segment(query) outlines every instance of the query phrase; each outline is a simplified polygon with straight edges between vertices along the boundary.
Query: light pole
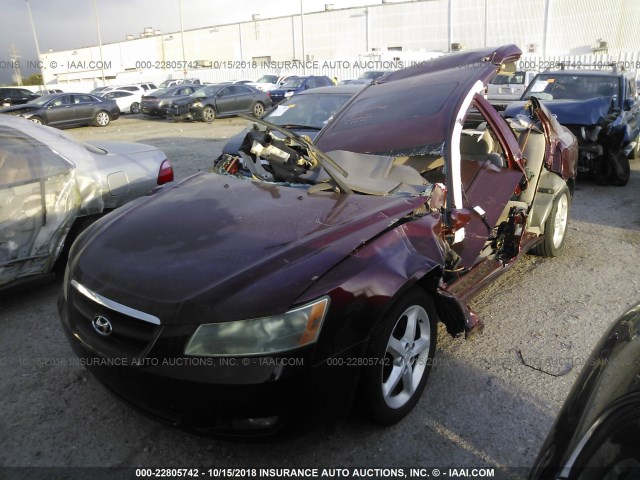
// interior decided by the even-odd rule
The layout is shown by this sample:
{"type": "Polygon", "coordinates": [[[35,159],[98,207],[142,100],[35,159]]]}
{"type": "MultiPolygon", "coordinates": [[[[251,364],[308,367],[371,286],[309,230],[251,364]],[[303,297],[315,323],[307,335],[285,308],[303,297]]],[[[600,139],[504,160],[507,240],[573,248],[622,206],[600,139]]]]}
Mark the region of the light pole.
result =
{"type": "Polygon", "coordinates": [[[181,0],[178,0],[179,8],[180,25],[181,37],[182,54],[183,66],[183,73],[185,80],[187,75],[186,62],[185,50],[184,39],[183,16],[182,15],[182,5],[181,0]]]}
{"type": "Polygon", "coordinates": [[[350,15],[349,19],[350,18],[357,18],[364,17],[365,21],[365,52],[369,54],[369,10],[366,6],[362,12],[363,13],[361,13],[350,15]]]}
{"type": "MultiPolygon", "coordinates": [[[[37,36],[30,6],[30,4],[29,0],[25,0],[27,5],[28,13],[29,17],[35,44],[36,48],[38,65],[39,65],[40,59],[40,51],[37,36]]],[[[40,68],[41,78],[43,75],[42,68],[40,68]]],[[[44,84],[44,77],[42,80],[44,84]]]]}
{"type": "Polygon", "coordinates": [[[301,28],[301,41],[302,55],[302,59],[303,65],[306,60],[305,51],[304,32],[304,28],[303,7],[303,2],[304,1],[300,0],[300,6],[301,28]]]}
{"type": "Polygon", "coordinates": [[[546,59],[547,51],[547,42],[548,34],[549,20],[550,4],[550,0],[545,0],[544,15],[543,38],[542,57],[546,59]]]}
{"type": "Polygon", "coordinates": [[[103,54],[102,45],[101,32],[99,24],[98,11],[97,12],[96,0],[93,0],[93,4],[97,30],[99,43],[100,62],[101,66],[102,80],[102,86],[104,87],[106,83],[105,79],[104,68],[103,54]]]}
{"type": "Polygon", "coordinates": [[[486,49],[488,41],[487,39],[488,37],[488,4],[487,6],[488,0],[484,0],[484,46],[486,49]]]}

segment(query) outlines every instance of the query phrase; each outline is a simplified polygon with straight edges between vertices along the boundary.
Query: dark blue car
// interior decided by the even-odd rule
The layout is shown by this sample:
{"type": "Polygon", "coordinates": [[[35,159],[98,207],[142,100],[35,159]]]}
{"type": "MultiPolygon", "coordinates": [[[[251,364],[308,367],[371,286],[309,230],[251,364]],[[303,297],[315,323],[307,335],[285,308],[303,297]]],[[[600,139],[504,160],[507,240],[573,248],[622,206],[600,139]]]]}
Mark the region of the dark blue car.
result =
{"type": "Polygon", "coordinates": [[[520,115],[528,115],[526,101],[535,96],[540,99],[561,124],[569,128],[578,140],[579,150],[579,171],[590,175],[599,183],[623,186],[628,183],[630,175],[629,157],[640,158],[638,143],[640,136],[640,103],[637,99],[636,83],[633,74],[621,70],[614,69],[586,70],[560,70],[541,73],[534,78],[522,96],[521,101],[510,104],[505,111],[505,116],[514,118],[520,115]]]}
{"type": "Polygon", "coordinates": [[[270,90],[269,94],[271,98],[272,104],[276,104],[302,91],[318,87],[329,86],[334,85],[332,80],[326,76],[301,76],[288,79],[280,88],[270,90]]]}

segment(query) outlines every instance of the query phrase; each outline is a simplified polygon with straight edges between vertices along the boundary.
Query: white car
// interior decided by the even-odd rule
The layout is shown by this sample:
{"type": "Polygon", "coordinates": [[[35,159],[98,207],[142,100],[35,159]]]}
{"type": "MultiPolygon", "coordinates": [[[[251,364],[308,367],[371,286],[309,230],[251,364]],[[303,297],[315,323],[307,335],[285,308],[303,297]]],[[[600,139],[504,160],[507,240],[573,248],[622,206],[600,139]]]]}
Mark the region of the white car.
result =
{"type": "Polygon", "coordinates": [[[143,93],[117,89],[119,90],[112,90],[102,94],[103,97],[114,100],[116,102],[122,113],[128,113],[135,114],[140,113],[140,104],[143,93]]]}
{"type": "Polygon", "coordinates": [[[141,93],[142,96],[146,93],[151,93],[159,88],[153,83],[145,82],[146,83],[141,83],[121,85],[113,85],[105,87],[101,91],[95,93],[103,94],[111,91],[118,90],[122,90],[137,93],[141,93]]]}
{"type": "Polygon", "coordinates": [[[291,78],[296,78],[298,75],[283,75],[279,76],[275,75],[265,75],[260,78],[254,82],[245,84],[261,91],[267,92],[272,90],[281,88],[284,83],[291,78]]]}
{"type": "Polygon", "coordinates": [[[533,71],[518,71],[511,73],[498,74],[487,86],[486,95],[487,100],[499,110],[503,110],[510,102],[519,100],[531,81],[537,73],[533,71]]]}
{"type": "Polygon", "coordinates": [[[253,82],[248,83],[246,84],[257,89],[265,92],[277,86],[279,78],[278,75],[264,75],[253,82]]]}
{"type": "Polygon", "coordinates": [[[168,88],[174,86],[183,84],[188,85],[190,84],[197,85],[203,84],[200,80],[196,78],[192,78],[190,79],[168,79],[162,82],[159,86],[160,89],[164,88],[168,88]]]}

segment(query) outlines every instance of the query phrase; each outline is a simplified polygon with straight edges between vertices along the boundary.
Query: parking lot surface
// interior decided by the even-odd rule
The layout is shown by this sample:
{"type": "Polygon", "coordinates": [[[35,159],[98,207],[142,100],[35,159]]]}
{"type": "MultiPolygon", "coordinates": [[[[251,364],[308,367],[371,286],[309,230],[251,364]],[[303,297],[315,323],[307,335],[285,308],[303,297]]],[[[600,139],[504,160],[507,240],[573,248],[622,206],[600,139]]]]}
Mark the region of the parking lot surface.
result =
{"type": "MultiPolygon", "coordinates": [[[[501,477],[522,477],[534,461],[559,408],[595,344],[611,322],[640,298],[640,163],[632,162],[631,180],[625,188],[600,186],[586,180],[579,182],[571,210],[568,236],[561,256],[549,259],[527,255],[488,289],[475,298],[471,306],[486,323],[484,334],[473,341],[451,339],[441,327],[435,363],[427,388],[416,408],[400,423],[386,429],[371,425],[355,416],[333,427],[315,429],[298,438],[266,443],[250,443],[198,437],[155,422],[119,403],[76,362],[59,325],[56,303],[60,282],[45,284],[0,296],[0,467],[28,466],[219,467],[386,467],[495,468],[501,477]]],[[[105,128],[80,128],[66,131],[76,138],[84,141],[122,140],[146,143],[163,149],[171,160],[178,180],[210,167],[227,139],[246,125],[242,119],[222,119],[211,123],[177,123],[135,115],[122,117],[105,128]]]]}

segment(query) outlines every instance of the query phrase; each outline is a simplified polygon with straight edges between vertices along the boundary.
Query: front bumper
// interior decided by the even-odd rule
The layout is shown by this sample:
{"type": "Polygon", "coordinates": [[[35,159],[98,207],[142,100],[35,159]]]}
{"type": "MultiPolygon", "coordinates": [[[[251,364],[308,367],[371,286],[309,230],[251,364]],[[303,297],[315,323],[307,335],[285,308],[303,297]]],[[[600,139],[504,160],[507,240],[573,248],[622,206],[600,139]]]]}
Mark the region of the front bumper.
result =
{"type": "Polygon", "coordinates": [[[166,110],[163,109],[156,104],[146,104],[142,103],[141,106],[141,112],[144,114],[154,116],[161,116],[166,115],[166,110]]]}
{"type": "MultiPolygon", "coordinates": [[[[329,366],[326,362],[313,363],[314,345],[279,355],[255,357],[188,357],[181,354],[186,341],[197,326],[172,325],[128,326],[127,321],[108,309],[94,305],[90,311],[71,290],[68,302],[61,294],[58,307],[64,331],[72,348],[86,368],[113,393],[131,406],[156,419],[180,428],[205,434],[228,436],[270,436],[329,419],[337,419],[348,415],[359,371],[352,367],[329,366]],[[101,338],[92,331],[91,320],[96,315],[108,316],[115,326],[113,339],[101,338]],[[123,329],[131,341],[121,339],[115,332],[123,329]]],[[[353,348],[339,354],[346,357],[358,356],[353,348]]]]}
{"type": "Polygon", "coordinates": [[[172,119],[177,120],[193,120],[194,116],[191,110],[188,106],[172,106],[167,109],[167,113],[172,119]]]}

